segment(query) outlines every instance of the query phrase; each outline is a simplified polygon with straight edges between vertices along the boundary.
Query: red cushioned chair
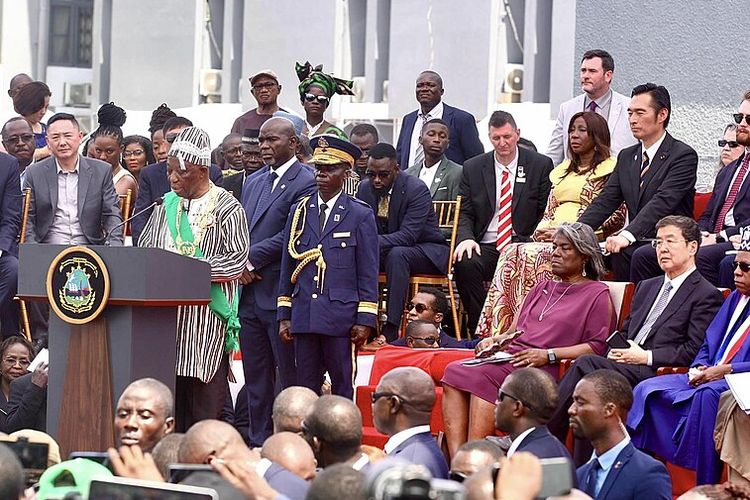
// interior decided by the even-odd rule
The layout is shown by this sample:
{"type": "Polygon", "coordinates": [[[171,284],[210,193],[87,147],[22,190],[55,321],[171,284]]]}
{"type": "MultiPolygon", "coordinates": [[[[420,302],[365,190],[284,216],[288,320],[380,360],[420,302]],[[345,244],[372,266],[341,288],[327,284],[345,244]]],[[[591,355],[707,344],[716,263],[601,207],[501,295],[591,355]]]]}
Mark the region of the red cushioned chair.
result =
{"type": "Polygon", "coordinates": [[[376,387],[382,377],[391,370],[395,368],[409,366],[421,369],[430,375],[436,385],[436,400],[431,416],[430,422],[431,432],[436,435],[443,430],[442,399],[443,390],[440,383],[447,365],[456,360],[471,358],[475,355],[472,349],[413,349],[405,347],[387,346],[376,351],[368,386],[358,386],[356,390],[355,401],[361,412],[363,423],[363,444],[383,448],[389,437],[380,433],[375,428],[373,420],[371,398],[376,387]]]}
{"type": "Polygon", "coordinates": [[[706,193],[696,193],[694,196],[694,206],[693,217],[695,221],[698,221],[708,205],[712,192],[706,193]]]}

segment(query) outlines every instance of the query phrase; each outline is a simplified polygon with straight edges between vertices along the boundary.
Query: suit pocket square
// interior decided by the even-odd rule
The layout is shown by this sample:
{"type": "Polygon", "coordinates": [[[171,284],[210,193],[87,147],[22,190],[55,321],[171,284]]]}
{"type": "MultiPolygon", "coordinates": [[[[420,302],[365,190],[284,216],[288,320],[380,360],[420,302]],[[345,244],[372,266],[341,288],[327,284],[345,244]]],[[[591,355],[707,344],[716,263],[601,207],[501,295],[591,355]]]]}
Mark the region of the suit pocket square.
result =
{"type": "Polygon", "coordinates": [[[445,190],[449,189],[448,188],[447,185],[446,187],[442,187],[438,188],[438,191],[445,190]]]}

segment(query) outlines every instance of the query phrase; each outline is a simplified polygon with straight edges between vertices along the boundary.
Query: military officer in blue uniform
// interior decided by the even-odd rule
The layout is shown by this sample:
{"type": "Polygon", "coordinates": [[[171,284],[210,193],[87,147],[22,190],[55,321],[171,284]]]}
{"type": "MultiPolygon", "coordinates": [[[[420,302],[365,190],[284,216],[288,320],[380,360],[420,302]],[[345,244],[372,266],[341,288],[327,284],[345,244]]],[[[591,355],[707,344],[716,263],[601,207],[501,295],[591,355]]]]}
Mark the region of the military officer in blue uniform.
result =
{"type": "Polygon", "coordinates": [[[302,199],[291,211],[284,232],[284,251],[282,255],[278,303],[279,334],[284,341],[294,343],[298,383],[320,393],[325,371],[331,376],[333,394],[352,399],[355,347],[365,342],[376,325],[379,263],[377,229],[373,210],[366,204],[349,196],[341,190],[361,152],[355,145],[337,137],[324,135],[310,139],[314,153],[310,162],[315,168],[316,191],[302,199]]]}

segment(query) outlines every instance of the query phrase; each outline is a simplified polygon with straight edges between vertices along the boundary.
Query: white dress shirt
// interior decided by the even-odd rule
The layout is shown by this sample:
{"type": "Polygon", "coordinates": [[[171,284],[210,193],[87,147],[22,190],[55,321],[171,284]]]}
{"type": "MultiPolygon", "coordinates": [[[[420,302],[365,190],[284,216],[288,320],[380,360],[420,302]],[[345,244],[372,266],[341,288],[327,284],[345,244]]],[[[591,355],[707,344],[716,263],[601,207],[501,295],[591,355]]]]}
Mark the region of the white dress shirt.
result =
{"type": "Polygon", "coordinates": [[[389,454],[408,439],[418,434],[430,432],[430,425],[422,425],[403,430],[391,436],[384,446],[384,450],[386,454],[389,454]]]}
{"type": "Polygon", "coordinates": [[[480,242],[483,244],[492,244],[497,242],[497,232],[499,225],[499,217],[502,176],[503,171],[507,171],[509,175],[511,196],[513,194],[519,155],[518,147],[516,147],[514,159],[508,165],[504,165],[499,162],[495,154],[493,154],[495,173],[495,179],[496,195],[494,213],[487,230],[480,242]]]}
{"type": "Polygon", "coordinates": [[[286,172],[297,160],[296,156],[292,156],[289,160],[281,165],[275,169],[271,168],[271,171],[273,171],[277,174],[277,178],[274,181],[272,187],[272,193],[274,189],[275,190],[281,179],[286,172]]]}
{"type": "Polygon", "coordinates": [[[317,195],[318,203],[319,208],[324,202],[328,208],[325,210],[325,221],[324,230],[326,225],[327,225],[329,221],[331,212],[333,208],[336,204],[342,192],[343,191],[339,191],[336,195],[326,202],[323,201],[319,194],[317,195]]]}
{"type": "Polygon", "coordinates": [[[429,189],[434,181],[437,171],[442,161],[439,161],[430,167],[427,167],[424,163],[421,167],[419,173],[419,179],[423,181],[429,189]]]}
{"type": "Polygon", "coordinates": [[[416,163],[416,152],[419,146],[419,138],[423,124],[432,119],[442,119],[444,108],[442,101],[440,101],[435,107],[426,114],[422,114],[421,109],[417,110],[417,117],[412,134],[410,144],[410,153],[408,159],[408,165],[402,165],[401,168],[405,169],[416,163]]]}

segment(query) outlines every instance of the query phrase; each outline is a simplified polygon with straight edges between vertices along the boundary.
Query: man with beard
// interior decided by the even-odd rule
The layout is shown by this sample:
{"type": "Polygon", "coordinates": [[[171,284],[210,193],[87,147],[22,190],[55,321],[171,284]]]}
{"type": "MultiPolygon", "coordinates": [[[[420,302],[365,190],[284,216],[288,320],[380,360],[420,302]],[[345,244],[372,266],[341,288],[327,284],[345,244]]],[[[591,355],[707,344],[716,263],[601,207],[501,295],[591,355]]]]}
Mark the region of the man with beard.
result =
{"type": "MultiPolygon", "coordinates": [[[[720,170],[715,179],[714,188],[707,206],[698,222],[703,236],[700,249],[696,256],[696,265],[701,275],[717,287],[735,288],[731,274],[721,282],[719,270],[721,261],[725,258],[726,252],[734,249],[728,238],[739,234],[742,227],[750,226],[750,196],[748,196],[748,169],[750,161],[750,122],[750,90],[744,94],[737,113],[733,116],[737,124],[736,141],[745,148],[743,154],[735,161],[720,170]]],[[[662,273],[658,266],[655,250],[647,246],[635,251],[631,267],[631,277],[636,281],[656,276],[662,273]]],[[[729,257],[728,264],[730,268],[734,257],[729,257]]]]}
{"type": "Polygon", "coordinates": [[[420,179],[402,172],[396,159],[396,150],[389,144],[379,143],[370,150],[367,171],[367,179],[359,185],[357,197],[369,205],[377,216],[377,234],[381,269],[386,273],[387,301],[387,321],[382,332],[388,342],[396,339],[408,291],[410,274],[444,275],[447,271],[449,248],[445,238],[439,228],[429,189],[420,179]]]}
{"type": "Polygon", "coordinates": [[[278,298],[279,335],[286,342],[294,342],[298,382],[319,394],[326,370],[330,374],[333,394],[351,399],[353,395],[353,371],[354,347],[363,344],[376,325],[378,290],[378,235],[373,211],[365,204],[343,193],[343,184],[360,153],[358,148],[347,141],[333,136],[319,136],[310,139],[314,152],[311,162],[315,169],[316,190],[294,206],[283,232],[284,240],[278,298]]]}
{"type": "Polygon", "coordinates": [[[259,130],[264,123],[273,116],[275,112],[280,110],[277,100],[282,88],[274,71],[269,69],[257,72],[249,78],[251,89],[251,94],[257,102],[258,106],[248,111],[237,118],[232,127],[231,132],[241,134],[245,129],[252,129],[259,130]]]}

